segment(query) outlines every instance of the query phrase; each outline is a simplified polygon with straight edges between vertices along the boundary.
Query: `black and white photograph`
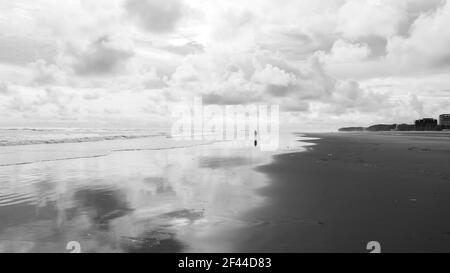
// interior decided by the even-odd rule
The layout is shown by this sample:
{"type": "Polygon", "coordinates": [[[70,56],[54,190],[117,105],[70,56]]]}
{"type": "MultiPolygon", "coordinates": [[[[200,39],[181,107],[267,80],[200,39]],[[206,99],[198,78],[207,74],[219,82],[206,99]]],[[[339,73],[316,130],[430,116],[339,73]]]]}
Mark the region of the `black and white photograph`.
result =
{"type": "Polygon", "coordinates": [[[173,266],[204,271],[228,267],[267,269],[275,264],[269,254],[323,253],[449,253],[450,246],[450,0],[50,0],[0,0],[0,253],[148,253],[149,258],[160,253],[181,255],[173,266]],[[219,261],[190,259],[197,253],[227,255],[219,261]]]}

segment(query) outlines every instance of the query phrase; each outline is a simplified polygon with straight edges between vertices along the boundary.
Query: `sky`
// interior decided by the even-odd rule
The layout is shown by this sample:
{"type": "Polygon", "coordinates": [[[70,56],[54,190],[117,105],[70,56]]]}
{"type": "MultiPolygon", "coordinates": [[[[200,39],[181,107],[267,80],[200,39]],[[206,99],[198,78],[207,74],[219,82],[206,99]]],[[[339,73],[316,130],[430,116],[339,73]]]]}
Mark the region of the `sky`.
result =
{"type": "Polygon", "coordinates": [[[364,126],[377,123],[410,123],[421,117],[436,117],[442,113],[450,113],[450,2],[443,0],[248,0],[244,1],[180,0],[0,0],[0,127],[165,127],[173,121],[170,108],[174,105],[200,96],[205,104],[231,105],[235,104],[280,105],[281,127],[308,131],[336,129],[343,126],[364,126]]]}

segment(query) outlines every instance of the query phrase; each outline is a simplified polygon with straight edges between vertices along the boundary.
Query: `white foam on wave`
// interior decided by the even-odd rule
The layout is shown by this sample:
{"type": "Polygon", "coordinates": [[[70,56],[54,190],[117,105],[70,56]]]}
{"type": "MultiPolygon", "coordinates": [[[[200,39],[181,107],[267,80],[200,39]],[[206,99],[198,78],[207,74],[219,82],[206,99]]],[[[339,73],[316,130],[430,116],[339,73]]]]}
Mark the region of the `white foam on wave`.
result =
{"type": "Polygon", "coordinates": [[[16,166],[55,161],[102,157],[118,152],[127,152],[145,150],[154,150],[184,148],[211,143],[214,141],[175,141],[166,133],[154,130],[145,130],[139,129],[135,130],[125,129],[75,129],[71,128],[67,129],[53,128],[48,129],[18,128],[9,128],[7,129],[0,129],[0,167],[16,166]]]}
{"type": "Polygon", "coordinates": [[[43,129],[39,128],[0,128],[0,146],[10,146],[25,145],[44,144],[67,143],[94,142],[107,140],[126,139],[131,139],[166,135],[162,132],[138,129],[134,130],[125,129],[92,129],[70,128],[47,128],[43,129]]]}

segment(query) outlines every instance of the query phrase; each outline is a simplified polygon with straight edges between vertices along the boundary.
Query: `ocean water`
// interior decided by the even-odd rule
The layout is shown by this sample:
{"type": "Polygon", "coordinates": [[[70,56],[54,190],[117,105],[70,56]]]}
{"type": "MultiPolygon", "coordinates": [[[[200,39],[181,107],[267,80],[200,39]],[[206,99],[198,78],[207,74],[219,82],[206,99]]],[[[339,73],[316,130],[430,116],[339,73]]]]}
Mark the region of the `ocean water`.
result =
{"type": "Polygon", "coordinates": [[[70,252],[73,242],[80,246],[80,252],[172,252],[233,251],[233,240],[238,240],[240,228],[262,224],[256,219],[247,219],[243,216],[247,210],[260,206],[266,200],[256,192],[269,182],[263,174],[255,171],[255,167],[270,163],[273,154],[286,152],[303,151],[306,144],[298,141],[302,137],[291,134],[283,135],[279,151],[262,152],[249,142],[225,141],[176,141],[161,132],[94,130],[72,130],[51,129],[44,131],[21,129],[3,134],[0,150],[0,252],[70,252]]]}
{"type": "Polygon", "coordinates": [[[119,139],[128,139],[164,135],[166,134],[157,130],[135,129],[101,129],[79,128],[0,128],[0,146],[28,145],[33,144],[71,143],[84,142],[88,142],[119,139]]]}

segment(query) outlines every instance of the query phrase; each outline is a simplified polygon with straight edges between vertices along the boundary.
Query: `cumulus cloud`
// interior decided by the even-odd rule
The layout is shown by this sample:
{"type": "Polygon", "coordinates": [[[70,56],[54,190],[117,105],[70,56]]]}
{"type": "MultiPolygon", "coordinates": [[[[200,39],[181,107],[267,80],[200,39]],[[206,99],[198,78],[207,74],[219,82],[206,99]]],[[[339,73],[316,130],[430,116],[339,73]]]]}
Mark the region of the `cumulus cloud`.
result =
{"type": "Polygon", "coordinates": [[[338,113],[351,112],[363,112],[376,113],[392,107],[389,94],[382,92],[376,92],[372,90],[368,89],[363,89],[358,82],[350,80],[348,81],[342,81],[337,83],[335,91],[329,102],[338,113]]]}
{"type": "Polygon", "coordinates": [[[412,70],[437,69],[442,68],[446,69],[450,67],[450,52],[447,47],[450,43],[450,33],[447,28],[450,24],[450,2],[447,1],[443,6],[433,13],[422,14],[412,25],[408,37],[400,37],[398,36],[390,38],[387,46],[388,56],[388,60],[398,65],[401,70],[412,70]]]}
{"type": "Polygon", "coordinates": [[[73,70],[79,75],[99,75],[110,74],[122,70],[128,59],[133,56],[132,49],[125,47],[118,41],[111,40],[110,36],[103,36],[94,41],[85,48],[80,49],[76,48],[69,48],[69,53],[71,54],[71,58],[73,62],[73,70]]]}
{"type": "Polygon", "coordinates": [[[40,85],[53,84],[62,84],[66,81],[66,76],[65,72],[61,70],[61,68],[54,64],[48,64],[44,59],[39,59],[29,64],[29,65],[33,71],[33,83],[40,85]]]}
{"type": "Polygon", "coordinates": [[[341,33],[345,37],[354,40],[363,37],[372,36],[390,37],[398,33],[400,25],[407,17],[406,2],[404,1],[376,0],[348,0],[338,11],[339,18],[338,20],[337,31],[341,33]]]}
{"type": "Polygon", "coordinates": [[[8,110],[13,111],[15,111],[22,114],[26,114],[32,112],[34,113],[38,111],[38,106],[29,101],[24,100],[24,98],[18,96],[14,96],[16,97],[13,97],[8,106],[8,110]]]}
{"type": "MultiPolygon", "coordinates": [[[[33,61],[37,56],[43,59],[51,59],[51,56],[56,52],[56,46],[53,42],[46,39],[41,38],[33,39],[28,37],[24,37],[12,35],[0,35],[0,62],[10,63],[17,65],[24,65],[31,61],[33,61]]],[[[2,25],[0,22],[0,27],[2,25]]]]}
{"type": "Polygon", "coordinates": [[[446,107],[442,102],[450,98],[450,82],[447,77],[450,61],[448,46],[450,38],[446,29],[450,22],[450,3],[444,0],[303,0],[295,1],[285,0],[282,5],[269,0],[248,1],[230,0],[218,5],[215,1],[138,0],[67,1],[37,0],[32,3],[18,0],[10,4],[1,4],[0,31],[0,114],[12,113],[19,119],[35,118],[72,120],[77,122],[88,121],[138,120],[153,117],[160,119],[168,115],[168,105],[202,95],[205,104],[279,104],[287,121],[299,119],[308,124],[325,124],[346,123],[357,117],[367,123],[395,117],[409,121],[412,116],[429,115],[446,107]]]}
{"type": "Polygon", "coordinates": [[[185,56],[186,55],[198,53],[204,51],[204,47],[201,44],[194,41],[190,41],[190,42],[180,45],[167,45],[162,48],[166,50],[173,53],[185,56]]]}
{"type": "Polygon", "coordinates": [[[8,87],[5,83],[1,83],[0,81],[0,94],[4,94],[5,95],[9,93],[9,91],[8,87]]]}
{"type": "Polygon", "coordinates": [[[279,104],[282,111],[289,111],[306,112],[311,111],[311,104],[320,102],[327,106],[327,112],[339,115],[351,111],[376,112],[389,107],[389,96],[384,93],[372,91],[362,87],[355,81],[343,81],[336,79],[327,72],[318,55],[312,56],[305,64],[294,64],[276,53],[256,49],[237,58],[230,58],[230,56],[213,54],[197,56],[191,56],[185,64],[181,65],[173,77],[168,88],[190,91],[203,97],[205,104],[243,104],[248,103],[271,104],[279,104]],[[239,61],[238,59],[247,60],[246,62],[239,61]]]}
{"type": "Polygon", "coordinates": [[[181,1],[177,0],[127,0],[125,3],[125,7],[129,15],[140,24],[145,30],[156,33],[165,33],[173,31],[184,13],[182,13],[183,7],[181,1]]]}
{"type": "Polygon", "coordinates": [[[89,92],[85,93],[82,97],[83,99],[88,100],[94,100],[99,99],[100,95],[98,92],[89,92]]]}
{"type": "Polygon", "coordinates": [[[266,66],[261,70],[255,72],[253,76],[253,80],[260,83],[265,84],[279,86],[287,86],[295,81],[295,76],[277,67],[270,64],[266,64],[266,66]]]}
{"type": "Polygon", "coordinates": [[[370,48],[365,44],[356,43],[352,43],[342,40],[337,40],[334,44],[329,54],[324,55],[322,61],[329,63],[352,63],[362,61],[369,57],[371,53],[370,48]]]}

